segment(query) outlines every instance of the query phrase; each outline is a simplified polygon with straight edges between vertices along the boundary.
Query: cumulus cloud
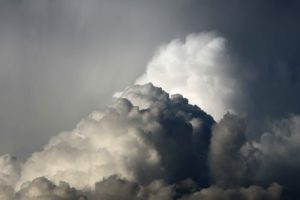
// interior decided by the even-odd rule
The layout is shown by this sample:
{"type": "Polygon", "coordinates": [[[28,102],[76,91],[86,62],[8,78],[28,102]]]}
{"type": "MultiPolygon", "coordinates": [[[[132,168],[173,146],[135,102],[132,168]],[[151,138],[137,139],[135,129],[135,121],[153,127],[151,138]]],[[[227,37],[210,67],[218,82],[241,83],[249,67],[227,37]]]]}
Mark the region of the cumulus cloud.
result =
{"type": "Polygon", "coordinates": [[[286,189],[285,195],[289,196],[294,195],[294,196],[288,198],[299,198],[300,194],[300,177],[299,172],[300,164],[300,160],[298,155],[300,150],[300,115],[292,115],[287,118],[280,119],[275,121],[271,123],[269,131],[265,132],[261,137],[259,143],[255,145],[260,150],[261,154],[260,158],[261,162],[261,167],[257,174],[255,178],[262,181],[267,182],[271,180],[276,180],[285,185],[286,189]]]}
{"type": "Polygon", "coordinates": [[[211,140],[209,157],[210,159],[210,166],[211,172],[217,184],[225,187],[232,186],[238,186],[242,184],[243,180],[247,180],[247,170],[248,164],[244,158],[241,150],[243,146],[246,142],[245,131],[245,123],[243,119],[237,116],[229,114],[226,114],[222,120],[214,127],[213,131],[213,135],[211,140]]]}
{"type": "Polygon", "coordinates": [[[300,125],[300,116],[292,115],[286,118],[272,121],[258,140],[251,140],[246,137],[247,127],[247,119],[236,115],[227,113],[219,122],[215,122],[212,117],[196,106],[189,104],[188,99],[178,94],[171,96],[160,88],[156,87],[150,84],[129,87],[119,94],[113,105],[102,111],[94,111],[86,118],[81,121],[74,130],[62,133],[52,138],[42,151],[34,153],[22,165],[12,156],[6,155],[0,156],[0,199],[9,200],[33,200],[37,199],[50,200],[90,200],[103,199],[112,200],[123,199],[152,200],[156,199],[167,200],[175,199],[186,200],[201,199],[205,200],[216,199],[240,199],[244,200],[277,199],[295,199],[299,197],[300,185],[298,153],[300,149],[299,137],[300,125]]]}
{"type": "Polygon", "coordinates": [[[269,130],[262,134],[258,141],[247,140],[245,135],[246,129],[245,119],[235,115],[227,114],[219,123],[214,126],[212,133],[209,156],[209,162],[212,178],[217,185],[227,188],[227,187],[246,186],[255,183],[266,185],[276,181],[285,187],[284,194],[285,199],[293,199],[300,196],[299,189],[299,171],[300,163],[297,155],[300,149],[299,139],[300,123],[300,117],[293,115],[287,118],[276,120],[270,123],[269,130]]]}
{"type": "Polygon", "coordinates": [[[136,80],[136,84],[143,84],[149,82],[161,87],[168,92],[172,94],[179,93],[190,99],[191,103],[196,104],[209,113],[217,120],[221,119],[224,114],[228,111],[237,112],[233,102],[242,96],[240,88],[241,84],[235,76],[235,64],[231,54],[227,47],[227,42],[225,38],[214,32],[205,32],[197,35],[193,34],[187,36],[185,40],[176,39],[163,46],[158,50],[153,58],[148,64],[146,71],[143,75],[136,80]]]}
{"type": "Polygon", "coordinates": [[[60,181],[59,185],[56,185],[51,182],[47,179],[43,177],[39,178],[37,178],[23,185],[19,192],[18,191],[15,195],[15,199],[18,200],[84,200],[87,198],[86,197],[82,192],[70,187],[68,184],[69,183],[61,182],[60,181]]]}
{"type": "Polygon", "coordinates": [[[179,95],[169,97],[167,93],[151,84],[136,86],[126,89],[123,95],[111,106],[103,112],[94,111],[88,118],[81,121],[73,131],[62,133],[52,138],[42,151],[34,153],[24,164],[18,186],[37,177],[43,176],[54,182],[65,181],[75,188],[93,187],[94,183],[106,177],[117,174],[126,179],[143,183],[148,183],[155,179],[161,179],[171,182],[177,181],[192,177],[202,184],[208,184],[206,163],[211,127],[214,122],[212,118],[199,108],[188,104],[188,100],[179,95]],[[136,102],[147,102],[147,106],[142,109],[138,107],[136,102]]]}

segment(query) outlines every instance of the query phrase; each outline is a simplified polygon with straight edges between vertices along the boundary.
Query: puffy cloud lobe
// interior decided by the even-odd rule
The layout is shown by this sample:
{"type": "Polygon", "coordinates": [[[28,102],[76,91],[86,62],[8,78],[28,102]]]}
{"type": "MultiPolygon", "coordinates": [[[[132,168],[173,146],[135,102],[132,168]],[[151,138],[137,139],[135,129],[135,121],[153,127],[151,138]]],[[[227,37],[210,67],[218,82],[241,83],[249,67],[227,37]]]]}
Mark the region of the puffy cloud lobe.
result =
{"type": "Polygon", "coordinates": [[[156,179],[163,179],[170,183],[193,177],[200,185],[208,185],[207,168],[206,161],[211,128],[214,119],[197,107],[190,105],[186,99],[179,95],[169,97],[167,93],[151,84],[136,86],[126,90],[121,98],[117,99],[116,103],[103,112],[93,112],[89,117],[78,124],[77,128],[70,132],[66,132],[52,138],[50,142],[45,146],[43,151],[35,153],[24,163],[18,187],[24,182],[33,180],[34,178],[43,176],[56,183],[60,181],[68,182],[71,186],[76,188],[93,187],[94,183],[106,177],[117,174],[124,178],[142,183],[149,183],[156,179]],[[142,109],[130,102],[148,102],[148,105],[142,109]]]}
{"type": "Polygon", "coordinates": [[[224,187],[237,186],[245,184],[245,181],[250,180],[246,177],[250,175],[248,170],[249,164],[247,158],[243,153],[243,147],[247,141],[245,135],[246,125],[244,119],[234,115],[230,114],[226,114],[220,122],[214,126],[211,140],[209,157],[211,173],[216,183],[224,187]]]}
{"type": "Polygon", "coordinates": [[[122,179],[116,176],[113,176],[95,184],[95,191],[92,192],[92,198],[97,199],[102,199],[117,200],[121,199],[128,200],[153,200],[157,199],[166,200],[171,200],[174,194],[174,189],[172,185],[167,185],[161,180],[155,180],[149,184],[145,186],[139,185],[138,183],[122,179]]]}
{"type": "Polygon", "coordinates": [[[227,114],[213,129],[210,148],[209,159],[211,172],[214,182],[218,185],[225,188],[237,186],[246,186],[252,184],[258,183],[262,185],[267,185],[273,182],[277,182],[284,186],[283,195],[284,199],[293,199],[300,196],[299,189],[299,171],[300,163],[297,155],[300,149],[299,139],[300,123],[300,117],[292,115],[288,118],[275,121],[270,123],[270,128],[268,132],[263,133],[258,141],[247,140],[245,135],[246,129],[244,119],[233,115],[227,114]]]}
{"type": "Polygon", "coordinates": [[[261,151],[260,161],[261,159],[261,166],[258,174],[257,175],[256,179],[260,180],[263,178],[264,183],[274,179],[286,187],[284,195],[291,199],[295,198],[299,198],[300,194],[300,177],[299,173],[300,161],[299,157],[300,145],[300,115],[292,115],[287,118],[277,120],[271,124],[270,130],[262,135],[258,144],[254,145],[261,151]]]}
{"type": "Polygon", "coordinates": [[[217,120],[220,120],[227,111],[237,111],[233,102],[242,97],[240,86],[241,84],[234,75],[236,69],[232,56],[226,45],[226,39],[213,32],[204,32],[197,35],[194,34],[188,35],[184,41],[177,39],[172,41],[168,44],[161,47],[153,58],[148,64],[146,71],[142,76],[137,79],[136,83],[143,84],[151,82],[155,85],[159,86],[171,94],[180,93],[189,99],[191,103],[196,104],[209,113],[217,120]]]}
{"type": "Polygon", "coordinates": [[[20,191],[15,194],[15,196],[16,200],[85,200],[86,198],[84,194],[81,194],[82,192],[69,187],[70,186],[66,183],[62,182],[58,185],[56,185],[51,182],[42,176],[41,178],[37,178],[32,181],[33,182],[28,182],[23,185],[20,191]]]}
{"type": "Polygon", "coordinates": [[[169,97],[169,94],[165,92],[160,88],[154,88],[152,84],[146,84],[141,87],[142,86],[128,87],[123,90],[125,91],[115,93],[114,97],[117,98],[124,98],[129,100],[133,105],[137,106],[141,109],[146,109],[150,107],[150,105],[154,103],[164,102],[168,101],[169,97]]]}
{"type": "Polygon", "coordinates": [[[16,157],[11,156],[7,154],[0,156],[0,185],[13,185],[18,181],[20,174],[20,170],[21,166],[16,157]]]}
{"type": "Polygon", "coordinates": [[[271,185],[266,189],[261,188],[263,187],[255,186],[251,186],[247,188],[239,187],[241,188],[228,189],[224,189],[216,186],[212,186],[182,198],[181,200],[230,200],[234,199],[245,200],[279,200],[282,188],[281,186],[275,183],[271,185]]]}

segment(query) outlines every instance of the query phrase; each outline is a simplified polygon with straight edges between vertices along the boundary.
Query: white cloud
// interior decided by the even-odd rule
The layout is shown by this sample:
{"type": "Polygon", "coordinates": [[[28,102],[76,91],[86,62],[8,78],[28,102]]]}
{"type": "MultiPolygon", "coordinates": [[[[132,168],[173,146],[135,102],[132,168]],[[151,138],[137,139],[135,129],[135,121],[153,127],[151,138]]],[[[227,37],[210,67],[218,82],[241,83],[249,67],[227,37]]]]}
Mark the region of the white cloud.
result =
{"type": "Polygon", "coordinates": [[[188,178],[190,176],[196,177],[200,180],[206,182],[205,178],[201,178],[206,165],[206,158],[211,127],[214,121],[200,109],[189,104],[187,100],[178,95],[171,97],[160,88],[156,88],[151,83],[143,86],[133,86],[125,90],[120,98],[116,99],[115,103],[102,112],[95,111],[79,123],[73,131],[62,133],[52,138],[42,151],[34,153],[23,165],[21,176],[17,188],[27,181],[43,176],[56,183],[60,181],[66,181],[73,187],[81,189],[87,186],[92,188],[95,183],[106,177],[117,174],[124,178],[142,183],[148,183],[158,178],[170,181],[175,181],[188,178]],[[147,110],[132,105],[132,102],[147,102],[147,110]]]}
{"type": "Polygon", "coordinates": [[[263,134],[259,141],[250,141],[245,137],[246,123],[245,119],[232,114],[226,114],[220,122],[215,123],[212,118],[196,106],[189,105],[188,100],[179,95],[170,96],[160,88],[155,87],[151,84],[128,87],[122,92],[113,105],[102,111],[96,111],[80,122],[74,130],[62,133],[52,138],[42,151],[34,153],[20,168],[20,163],[12,156],[6,155],[0,156],[0,200],[24,200],[43,199],[47,200],[78,199],[119,199],[123,197],[140,200],[167,199],[217,199],[239,197],[239,199],[279,199],[282,189],[288,188],[292,195],[297,195],[299,179],[298,170],[300,165],[300,161],[297,157],[300,147],[299,140],[300,120],[299,116],[294,116],[273,122],[269,131],[263,134]]]}
{"type": "Polygon", "coordinates": [[[240,97],[240,85],[234,76],[235,64],[226,45],[226,39],[214,32],[206,32],[198,34],[191,34],[183,41],[179,39],[175,39],[168,44],[160,47],[153,58],[148,64],[146,71],[143,75],[136,80],[136,84],[142,84],[150,82],[157,86],[159,86],[171,94],[179,93],[188,98],[192,104],[196,104],[208,113],[218,120],[228,111],[235,112],[233,100],[240,97]]]}

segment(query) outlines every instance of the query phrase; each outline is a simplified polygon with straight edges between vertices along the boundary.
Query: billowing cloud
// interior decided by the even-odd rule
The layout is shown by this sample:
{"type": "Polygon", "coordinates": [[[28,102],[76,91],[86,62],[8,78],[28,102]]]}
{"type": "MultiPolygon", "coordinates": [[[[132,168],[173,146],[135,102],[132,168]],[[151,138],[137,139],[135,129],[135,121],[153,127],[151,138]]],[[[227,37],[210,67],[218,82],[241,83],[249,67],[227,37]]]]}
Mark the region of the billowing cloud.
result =
{"type": "Polygon", "coordinates": [[[293,199],[300,196],[299,189],[299,171],[300,163],[297,155],[300,149],[299,137],[300,125],[300,117],[293,115],[289,117],[271,122],[269,126],[268,131],[262,134],[259,140],[253,141],[246,139],[246,120],[236,115],[227,114],[219,123],[213,127],[209,156],[209,163],[213,182],[223,187],[227,187],[246,186],[254,183],[258,183],[265,185],[275,182],[282,184],[285,188],[284,197],[288,199],[293,199]]]}
{"type": "Polygon", "coordinates": [[[217,184],[225,187],[232,186],[238,186],[243,184],[244,180],[247,180],[246,176],[248,175],[247,169],[248,165],[247,161],[245,160],[241,151],[242,147],[246,144],[245,129],[245,124],[244,120],[235,115],[228,114],[213,128],[213,135],[211,140],[209,157],[210,163],[210,167],[212,175],[217,184]]]}
{"type": "Polygon", "coordinates": [[[171,94],[180,93],[189,99],[191,103],[196,104],[209,113],[217,120],[221,119],[224,114],[228,111],[236,111],[234,103],[241,95],[241,84],[235,76],[235,64],[231,54],[227,47],[227,42],[225,38],[214,32],[204,32],[197,35],[194,34],[187,36],[185,40],[176,39],[165,45],[159,48],[152,60],[148,64],[146,71],[143,75],[136,80],[136,83],[141,84],[151,82],[155,85],[159,86],[171,94]]]}
{"type": "Polygon", "coordinates": [[[167,185],[163,180],[155,180],[146,185],[142,185],[136,182],[123,179],[117,176],[112,176],[96,183],[93,190],[87,189],[78,190],[78,189],[70,187],[68,183],[62,182],[55,184],[43,177],[37,178],[23,185],[19,192],[14,192],[12,188],[7,186],[6,191],[0,187],[0,194],[3,200],[97,200],[101,199],[110,200],[171,200],[175,199],[182,200],[226,200],[237,198],[243,200],[279,200],[282,188],[279,184],[274,183],[265,189],[258,186],[251,186],[247,188],[242,187],[229,189],[225,189],[215,186],[214,185],[208,188],[202,189],[197,188],[197,186],[192,180],[186,180],[180,183],[167,185]]]}
{"type": "Polygon", "coordinates": [[[24,184],[20,191],[15,194],[14,195],[16,200],[85,200],[86,198],[82,191],[77,191],[77,190],[69,186],[68,183],[62,182],[61,182],[57,185],[54,184],[47,179],[43,177],[39,178],[37,178],[32,181],[28,182],[24,184]]]}
{"type": "Polygon", "coordinates": [[[199,108],[188,104],[188,100],[179,95],[169,97],[167,93],[151,84],[141,86],[135,86],[124,91],[123,95],[110,107],[102,112],[95,111],[88,118],[81,121],[73,131],[62,133],[52,138],[43,151],[34,153],[24,164],[18,186],[37,177],[43,176],[56,183],[60,181],[66,181],[72,186],[77,188],[92,187],[98,181],[106,177],[117,174],[124,178],[144,183],[148,183],[155,179],[161,179],[171,182],[182,180],[191,177],[195,178],[200,184],[206,185],[208,181],[206,161],[211,128],[214,120],[199,108]],[[134,106],[138,102],[146,102],[149,104],[144,109],[134,106]]]}
{"type": "Polygon", "coordinates": [[[1,156],[0,197],[5,200],[33,200],[37,199],[50,200],[92,200],[101,199],[114,200],[123,199],[152,200],[156,199],[167,200],[176,199],[183,200],[240,199],[244,200],[277,199],[294,199],[300,196],[299,191],[300,180],[299,173],[300,161],[297,156],[300,149],[299,137],[300,125],[300,117],[296,115],[270,122],[268,127],[258,140],[251,140],[246,137],[247,127],[247,118],[227,113],[219,122],[215,122],[212,117],[196,106],[189,104],[188,100],[179,94],[170,95],[161,89],[150,84],[129,87],[119,93],[113,105],[102,111],[95,111],[80,122],[74,130],[62,133],[52,138],[42,151],[34,153],[21,165],[14,157],[7,155],[1,156]]]}

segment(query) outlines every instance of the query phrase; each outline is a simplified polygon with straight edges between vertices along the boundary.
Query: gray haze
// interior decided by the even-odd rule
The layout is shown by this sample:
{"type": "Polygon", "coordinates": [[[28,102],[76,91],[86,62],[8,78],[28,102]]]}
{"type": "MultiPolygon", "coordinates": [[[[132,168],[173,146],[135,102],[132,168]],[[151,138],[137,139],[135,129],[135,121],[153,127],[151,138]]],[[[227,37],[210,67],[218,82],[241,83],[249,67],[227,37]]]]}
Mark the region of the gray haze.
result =
{"type": "Polygon", "coordinates": [[[137,76],[141,74],[156,47],[161,43],[177,36],[175,32],[171,31],[174,20],[174,15],[168,5],[143,3],[136,1],[81,1],[77,0],[67,1],[13,1],[1,1],[0,10],[0,99],[0,121],[1,133],[0,152],[14,154],[22,157],[43,146],[51,135],[55,135],[59,132],[71,129],[84,116],[96,108],[102,107],[110,101],[114,92],[122,89],[133,82],[137,76]],[[33,146],[31,140],[36,140],[33,146]]]}
{"type": "Polygon", "coordinates": [[[50,137],[64,130],[70,130],[84,116],[94,109],[101,108],[109,103],[113,93],[133,83],[137,77],[143,73],[156,48],[163,43],[168,43],[171,39],[185,37],[187,34],[210,30],[220,31],[230,42],[231,51],[237,55],[239,67],[236,77],[244,81],[247,101],[237,102],[237,106],[248,112],[254,124],[264,118],[278,118],[288,113],[300,113],[299,96],[300,81],[299,54],[300,48],[299,1],[276,1],[200,0],[158,0],[150,1],[128,0],[0,0],[0,154],[9,153],[23,158],[43,146],[50,137]]]}

